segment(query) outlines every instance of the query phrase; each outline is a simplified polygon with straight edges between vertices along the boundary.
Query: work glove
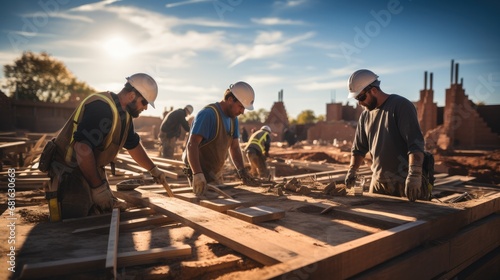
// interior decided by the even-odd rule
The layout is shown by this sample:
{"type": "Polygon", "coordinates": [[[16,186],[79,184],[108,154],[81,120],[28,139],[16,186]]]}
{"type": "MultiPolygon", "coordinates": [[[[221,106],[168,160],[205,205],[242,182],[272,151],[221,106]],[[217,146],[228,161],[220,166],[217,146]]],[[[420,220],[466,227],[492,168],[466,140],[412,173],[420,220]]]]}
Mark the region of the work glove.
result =
{"type": "Polygon", "coordinates": [[[356,179],[356,171],[354,168],[350,168],[347,173],[345,179],[345,184],[347,189],[354,187],[356,179]]]}
{"type": "Polygon", "coordinates": [[[243,184],[251,186],[260,186],[260,183],[253,177],[249,174],[245,168],[243,168],[238,170],[237,171],[238,175],[243,182],[243,184]]]}
{"type": "Polygon", "coordinates": [[[157,184],[168,185],[165,173],[160,170],[156,165],[155,167],[150,170],[149,172],[153,177],[155,181],[157,184]]]}
{"type": "Polygon", "coordinates": [[[193,175],[192,186],[193,192],[198,196],[204,195],[205,192],[207,187],[207,182],[203,173],[204,172],[200,172],[193,175]]]}
{"type": "Polygon", "coordinates": [[[405,184],[405,195],[407,196],[408,200],[413,202],[414,201],[421,196],[422,173],[422,166],[412,165],[409,168],[408,173],[405,184]]]}
{"type": "Polygon", "coordinates": [[[97,187],[93,188],[90,188],[92,199],[95,205],[99,207],[102,211],[110,210],[113,208],[114,202],[114,197],[109,187],[109,183],[107,181],[103,181],[103,183],[97,187]]]}

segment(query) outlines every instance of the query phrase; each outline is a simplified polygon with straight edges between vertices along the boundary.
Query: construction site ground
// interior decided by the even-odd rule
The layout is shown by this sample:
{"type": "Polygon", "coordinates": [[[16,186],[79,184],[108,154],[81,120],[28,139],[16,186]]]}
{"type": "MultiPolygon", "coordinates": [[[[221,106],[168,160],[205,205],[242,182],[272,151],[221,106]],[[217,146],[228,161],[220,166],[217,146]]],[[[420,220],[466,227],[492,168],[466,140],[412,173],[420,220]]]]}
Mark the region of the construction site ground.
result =
{"type": "MultiPolygon", "coordinates": [[[[443,183],[446,178],[461,178],[442,185],[438,198],[430,202],[409,203],[406,199],[367,194],[366,189],[363,196],[354,196],[352,190],[341,193],[344,171],[349,164],[350,154],[348,147],[319,146],[302,144],[291,147],[281,147],[274,142],[270,153],[269,166],[274,168],[277,183],[296,177],[308,190],[291,190],[271,184],[255,187],[240,184],[234,170],[228,162],[224,178],[227,184],[218,188],[235,199],[243,202],[243,207],[264,206],[284,211],[285,215],[273,220],[247,224],[244,228],[227,229],[227,236],[209,236],[203,232],[225,232],[221,229],[206,230],[224,224],[223,217],[213,221],[202,220],[220,216],[203,216],[203,207],[194,202],[192,209],[171,217],[148,207],[132,203],[134,196],[154,202],[157,197],[166,195],[163,187],[147,181],[132,191],[117,191],[118,197],[128,202],[129,210],[121,213],[118,243],[118,263],[115,278],[122,279],[261,279],[275,277],[288,269],[283,265],[274,266],[273,261],[265,259],[249,248],[263,246],[263,242],[278,243],[282,247],[312,260],[324,260],[342,245],[410,223],[425,220],[431,215],[452,215],[457,211],[478,205],[483,202],[493,201],[493,216],[485,214],[493,226],[485,232],[500,232],[498,207],[500,187],[500,151],[482,150],[435,154],[436,171],[443,183]],[[135,258],[144,264],[136,264],[120,254],[143,251],[152,252],[158,248],[174,252],[168,257],[157,257],[152,261],[140,256],[135,258]],[[248,230],[248,247],[241,247],[229,239],[232,234],[243,239],[246,226],[248,230]],[[339,193],[334,193],[334,189],[326,191],[330,183],[336,181],[339,193]],[[340,171],[324,176],[324,172],[332,169],[340,171]],[[376,211],[393,214],[384,216],[376,211]],[[449,189],[458,185],[457,192],[449,189]],[[466,186],[470,190],[464,194],[466,186]],[[191,219],[187,224],[183,219],[191,219]]],[[[113,273],[104,268],[109,241],[111,214],[59,222],[49,222],[47,204],[41,184],[36,179],[32,186],[25,183],[17,185],[15,196],[15,208],[9,208],[7,188],[2,186],[2,249],[0,279],[36,278],[57,279],[109,279],[113,273]],[[58,266],[54,261],[68,262],[78,260],[65,266],[58,266]],[[6,230],[10,224],[15,226],[14,232],[6,230]],[[79,266],[87,256],[89,264],[79,266]]],[[[500,242],[496,236],[491,243],[482,249],[485,253],[476,257],[475,262],[488,253],[493,254],[490,264],[498,267],[500,242]]],[[[22,168],[3,165],[2,185],[7,185],[5,172],[10,168],[14,168],[20,183],[23,178],[44,178],[36,173],[21,174],[22,168]]],[[[171,171],[179,174],[179,178],[170,180],[173,190],[185,188],[188,184],[179,167],[172,167],[171,171]]],[[[465,272],[468,264],[476,263],[470,260],[454,270],[443,272],[445,276],[451,277],[465,272]]],[[[175,205],[185,206],[190,197],[188,193],[179,203],[165,198],[165,208],[175,205]]],[[[304,268],[292,276],[296,279],[306,279],[315,274],[304,268]]],[[[370,270],[346,272],[341,275],[369,277],[370,270]]],[[[489,267],[483,276],[492,279],[498,276],[499,269],[489,267]]],[[[438,238],[449,236],[462,227],[452,225],[447,233],[444,229],[438,238]]],[[[210,191],[205,195],[207,200],[222,199],[220,194],[210,191]]],[[[150,149],[150,155],[157,156],[155,149],[150,149]]],[[[292,259],[290,267],[302,267],[302,263],[294,266],[292,259]]],[[[363,169],[368,171],[369,158],[363,169]]]]}

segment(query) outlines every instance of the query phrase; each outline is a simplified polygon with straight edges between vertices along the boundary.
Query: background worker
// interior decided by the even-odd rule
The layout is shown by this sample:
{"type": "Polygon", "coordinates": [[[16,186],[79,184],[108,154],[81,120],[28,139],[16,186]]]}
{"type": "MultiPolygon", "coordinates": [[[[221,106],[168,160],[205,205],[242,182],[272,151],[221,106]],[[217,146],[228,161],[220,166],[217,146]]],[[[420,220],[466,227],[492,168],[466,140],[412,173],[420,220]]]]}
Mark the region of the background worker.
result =
{"type": "Polygon", "coordinates": [[[251,176],[258,176],[261,178],[269,178],[269,170],[267,169],[266,158],[269,157],[269,152],[271,140],[271,134],[272,132],[270,126],[264,125],[257,131],[252,134],[245,149],[246,155],[251,166],[250,173],[251,176]]]}
{"type": "Polygon", "coordinates": [[[422,199],[423,193],[422,188],[422,172],[424,145],[424,141],[419,124],[415,106],[407,99],[398,95],[385,93],[380,89],[378,76],[369,70],[361,69],[351,75],[348,82],[349,93],[348,98],[355,98],[361,106],[366,107],[359,118],[353,143],[350,165],[345,182],[348,188],[353,186],[356,176],[356,172],[363,161],[366,153],[370,152],[373,160],[371,168],[373,173],[369,192],[398,196],[405,196],[411,201],[422,199]]]}
{"type": "Polygon", "coordinates": [[[186,118],[193,113],[193,107],[190,105],[186,105],[183,109],[181,108],[171,111],[166,115],[161,124],[160,129],[159,138],[161,142],[161,157],[173,159],[176,146],[176,142],[181,134],[181,126],[188,133],[190,129],[189,124],[186,118]]]}
{"type": "Polygon", "coordinates": [[[237,117],[244,113],[244,109],[252,110],[255,96],[253,88],[248,83],[240,81],[229,86],[225,93],[222,101],[210,104],[205,107],[197,114],[193,123],[184,156],[183,157],[188,169],[188,177],[193,190],[196,195],[202,195],[206,191],[207,183],[215,182],[215,184],[220,184],[223,182],[222,175],[223,166],[229,152],[232,162],[237,170],[239,176],[245,184],[251,183],[253,178],[249,176],[245,168],[239,142],[239,126],[237,117]]]}
{"type": "Polygon", "coordinates": [[[116,204],[117,200],[111,192],[104,168],[108,164],[112,162],[122,147],[126,148],[134,160],[142,167],[148,170],[158,183],[166,183],[166,176],[150,159],[140,141],[140,137],[134,130],[132,118],[137,118],[142,111],[148,109],[148,104],[153,107],[158,93],[157,85],[154,79],[145,73],[138,73],[126,78],[127,82],[121,91],[117,94],[110,92],[104,92],[91,95],[80,104],[55,139],[56,149],[54,160],[49,171],[51,179],[51,190],[57,190],[58,199],[61,205],[62,218],[76,218],[110,211],[116,204]]]}

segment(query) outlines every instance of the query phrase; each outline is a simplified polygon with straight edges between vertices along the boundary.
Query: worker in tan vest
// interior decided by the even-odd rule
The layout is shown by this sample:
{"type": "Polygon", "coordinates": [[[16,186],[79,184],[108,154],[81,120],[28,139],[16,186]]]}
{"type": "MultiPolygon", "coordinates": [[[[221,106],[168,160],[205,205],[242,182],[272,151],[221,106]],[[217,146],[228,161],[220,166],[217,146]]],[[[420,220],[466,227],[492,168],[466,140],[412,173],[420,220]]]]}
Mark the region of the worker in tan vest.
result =
{"type": "Polygon", "coordinates": [[[128,77],[122,90],[117,94],[110,92],[97,93],[89,96],[80,104],[54,140],[56,146],[54,158],[50,165],[49,174],[51,181],[49,193],[56,194],[58,199],[62,218],[73,218],[108,212],[114,207],[121,206],[111,192],[104,168],[113,161],[122,147],[126,148],[134,160],[142,167],[148,170],[158,183],[166,183],[166,176],[150,159],[140,141],[140,137],[134,130],[132,118],[137,118],[142,111],[147,109],[150,104],[153,108],[158,92],[157,84],[154,79],[145,73],[138,73],[128,77]]]}
{"type": "Polygon", "coordinates": [[[204,194],[207,187],[207,183],[212,183],[219,184],[223,183],[222,172],[223,166],[229,153],[233,163],[237,170],[239,176],[245,184],[252,184],[256,180],[249,175],[244,167],[244,163],[239,142],[239,125],[237,117],[244,113],[244,109],[252,110],[255,96],[253,88],[247,83],[241,81],[231,85],[226,90],[222,101],[210,104],[198,112],[193,123],[185,152],[183,156],[184,161],[187,167],[186,172],[194,193],[199,196],[204,194]]]}

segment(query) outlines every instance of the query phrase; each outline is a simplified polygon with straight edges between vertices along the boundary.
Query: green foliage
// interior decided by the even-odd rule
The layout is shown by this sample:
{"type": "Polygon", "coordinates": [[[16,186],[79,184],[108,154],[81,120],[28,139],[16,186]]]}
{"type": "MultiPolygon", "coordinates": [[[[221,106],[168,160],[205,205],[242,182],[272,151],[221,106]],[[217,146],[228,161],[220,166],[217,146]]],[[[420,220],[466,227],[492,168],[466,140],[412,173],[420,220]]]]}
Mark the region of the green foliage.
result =
{"type": "Polygon", "coordinates": [[[296,124],[306,124],[315,123],[317,120],[312,110],[303,110],[297,117],[296,124]]]}
{"type": "Polygon", "coordinates": [[[245,113],[239,116],[239,122],[244,123],[254,122],[258,122],[262,123],[266,120],[269,115],[270,112],[265,110],[265,109],[260,108],[262,109],[251,111],[245,111],[245,113]]]}
{"type": "Polygon", "coordinates": [[[83,82],[78,81],[62,62],[51,57],[48,53],[44,52],[36,54],[27,50],[19,59],[15,60],[13,65],[4,65],[4,75],[7,81],[4,87],[14,98],[26,100],[51,102],[60,103],[68,100],[71,94],[76,94],[82,96],[86,96],[96,91],[83,82]]]}

